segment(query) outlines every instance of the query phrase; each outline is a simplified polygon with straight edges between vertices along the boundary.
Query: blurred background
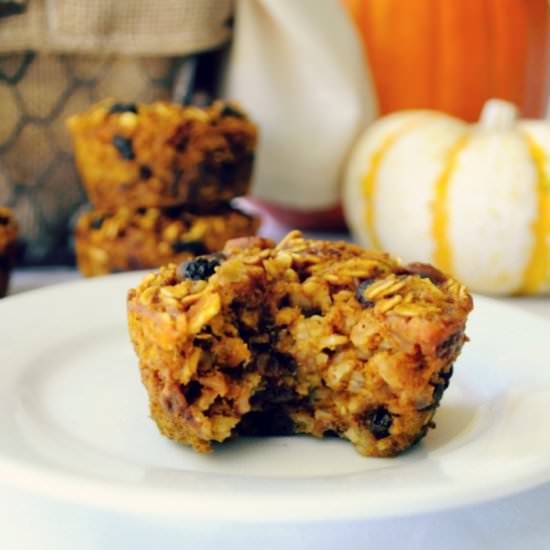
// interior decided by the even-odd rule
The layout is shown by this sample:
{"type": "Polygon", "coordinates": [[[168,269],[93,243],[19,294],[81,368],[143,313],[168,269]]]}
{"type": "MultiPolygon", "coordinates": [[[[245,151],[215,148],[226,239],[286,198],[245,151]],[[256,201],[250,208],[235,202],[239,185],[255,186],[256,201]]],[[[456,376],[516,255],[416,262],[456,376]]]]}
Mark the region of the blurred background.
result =
{"type": "Polygon", "coordinates": [[[19,225],[20,244],[19,265],[74,265],[71,222],[86,199],[73,161],[71,141],[65,127],[65,119],[106,97],[125,102],[150,102],[159,99],[204,106],[219,96],[238,100],[259,126],[260,136],[251,194],[253,204],[271,223],[322,230],[346,229],[341,207],[341,188],[351,148],[364,130],[381,116],[409,109],[436,109],[469,123],[477,121],[486,99],[499,98],[515,103],[522,118],[545,118],[549,95],[550,6],[548,0],[314,0],[166,0],[161,4],[135,0],[125,2],[60,0],[0,0],[0,204],[13,208],[19,225]]]}
{"type": "MultiPolygon", "coordinates": [[[[204,109],[218,98],[235,99],[258,127],[258,140],[249,195],[233,202],[261,219],[260,233],[278,239],[295,226],[316,237],[351,239],[405,258],[431,262],[463,281],[474,291],[511,296],[509,303],[550,319],[550,119],[550,0],[164,0],[160,3],[143,0],[0,0],[0,297],[12,265],[10,240],[18,231],[12,294],[77,278],[74,236],[76,223],[90,207],[66,123],[69,117],[87,112],[106,97],[128,110],[111,118],[140,111],[136,106],[163,100],[204,109]],[[547,296],[519,300],[516,294],[547,296]]],[[[52,541],[88,538],[86,548],[115,541],[120,547],[161,540],[171,547],[192,539],[243,548],[253,538],[311,547],[367,540],[386,541],[391,547],[428,547],[445,541],[455,548],[512,548],[527,540],[530,547],[548,548],[547,486],[493,504],[440,514],[366,523],[313,525],[308,535],[300,524],[272,528],[187,525],[172,528],[121,516],[117,524],[109,513],[62,505],[2,492],[13,513],[4,515],[3,538],[13,533],[13,546],[46,547],[52,541]]],[[[521,338],[496,323],[486,327],[488,361],[509,353],[499,342],[506,339],[529,359],[532,350],[521,347],[521,338]]],[[[97,218],[85,229],[102,239],[108,224],[97,218]]],[[[123,230],[104,241],[108,247],[126,243],[123,230]]],[[[540,449],[546,438],[533,439],[534,449],[540,449]]],[[[522,415],[512,423],[508,425],[524,427],[522,415]]],[[[137,227],[138,238],[150,230],[137,227]]],[[[195,239],[182,244],[204,245],[195,239]]],[[[545,394],[532,407],[542,406],[545,394]]]]}

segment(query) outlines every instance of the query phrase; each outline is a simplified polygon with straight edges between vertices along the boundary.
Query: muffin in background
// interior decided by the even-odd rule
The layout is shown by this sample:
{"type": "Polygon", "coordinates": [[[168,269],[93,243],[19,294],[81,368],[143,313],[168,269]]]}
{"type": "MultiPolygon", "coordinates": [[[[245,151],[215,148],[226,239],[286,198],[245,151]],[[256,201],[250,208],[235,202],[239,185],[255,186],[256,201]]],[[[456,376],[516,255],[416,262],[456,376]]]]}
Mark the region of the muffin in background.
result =
{"type": "Polygon", "coordinates": [[[0,206],[0,298],[5,296],[8,289],[11,271],[15,260],[16,240],[18,232],[17,225],[12,211],[8,208],[0,206]]]}
{"type": "Polygon", "coordinates": [[[66,123],[73,138],[76,163],[90,201],[99,209],[112,210],[123,206],[131,208],[172,206],[183,203],[202,203],[216,201],[228,201],[235,197],[246,194],[250,187],[257,133],[256,127],[237,104],[216,101],[206,109],[166,102],[157,102],[149,104],[119,103],[107,98],[84,113],[70,117],[66,123]]]}
{"type": "Polygon", "coordinates": [[[259,227],[259,218],[249,215],[225,203],[198,206],[182,205],[163,208],[120,208],[113,212],[94,210],[82,213],[77,221],[75,229],[75,247],[78,265],[82,274],[89,277],[124,271],[155,268],[168,263],[179,263],[197,256],[222,250],[227,240],[254,234],[259,227]]]}

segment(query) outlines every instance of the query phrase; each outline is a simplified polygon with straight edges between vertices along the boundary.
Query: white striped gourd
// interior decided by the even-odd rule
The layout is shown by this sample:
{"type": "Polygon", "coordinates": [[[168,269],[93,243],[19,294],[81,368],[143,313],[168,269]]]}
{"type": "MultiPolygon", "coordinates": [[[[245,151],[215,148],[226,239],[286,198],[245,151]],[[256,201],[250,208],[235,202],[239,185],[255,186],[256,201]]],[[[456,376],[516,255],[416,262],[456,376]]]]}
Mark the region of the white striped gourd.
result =
{"type": "Polygon", "coordinates": [[[518,120],[515,106],[503,101],[491,100],[485,106],[478,124],[471,125],[442,113],[431,111],[403,111],[381,118],[367,129],[353,150],[349,161],[344,190],[344,208],[348,223],[356,239],[366,247],[386,250],[404,260],[429,262],[462,281],[474,291],[495,294],[550,294],[550,124],[544,121],[518,120]]]}

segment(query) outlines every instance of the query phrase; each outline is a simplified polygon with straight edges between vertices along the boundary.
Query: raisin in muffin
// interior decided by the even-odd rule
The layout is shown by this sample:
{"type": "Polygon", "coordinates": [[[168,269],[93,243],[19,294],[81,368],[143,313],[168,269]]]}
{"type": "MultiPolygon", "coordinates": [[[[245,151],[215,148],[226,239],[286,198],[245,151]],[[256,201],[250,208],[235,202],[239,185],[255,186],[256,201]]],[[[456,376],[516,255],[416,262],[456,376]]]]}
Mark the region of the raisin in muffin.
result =
{"type": "Polygon", "coordinates": [[[149,105],[123,104],[106,100],[91,108],[88,112],[70,117],[66,123],[73,137],[76,162],[90,200],[96,208],[110,210],[123,206],[132,208],[169,206],[185,202],[227,201],[248,191],[253,163],[256,140],[256,127],[237,105],[218,101],[204,109],[158,101],[149,105]]]}
{"type": "Polygon", "coordinates": [[[179,263],[190,258],[219,250],[231,239],[255,234],[259,225],[259,219],[244,213],[226,204],[218,204],[196,209],[191,205],[161,208],[143,208],[137,209],[121,208],[113,212],[95,210],[86,212],[79,217],[75,230],[75,245],[78,267],[84,276],[94,276],[124,271],[153,268],[172,262],[179,263]]]}
{"type": "Polygon", "coordinates": [[[11,210],[5,207],[0,207],[0,298],[5,296],[7,292],[11,270],[13,266],[15,255],[17,232],[17,225],[15,219],[11,210]]]}
{"type": "Polygon", "coordinates": [[[463,286],[427,264],[404,265],[384,253],[366,251],[350,243],[307,240],[298,232],[292,232],[278,245],[259,237],[228,242],[223,253],[200,257],[178,266],[172,264],[146,277],[138,287],[128,292],[129,331],[140,363],[142,380],[149,394],[151,414],[164,436],[192,446],[199,452],[210,452],[211,444],[244,434],[260,435],[305,433],[320,437],[330,433],[351,441],[361,454],[371,456],[394,456],[425,436],[452,373],[453,364],[466,340],[464,332],[467,315],[472,308],[472,298],[463,286]]]}

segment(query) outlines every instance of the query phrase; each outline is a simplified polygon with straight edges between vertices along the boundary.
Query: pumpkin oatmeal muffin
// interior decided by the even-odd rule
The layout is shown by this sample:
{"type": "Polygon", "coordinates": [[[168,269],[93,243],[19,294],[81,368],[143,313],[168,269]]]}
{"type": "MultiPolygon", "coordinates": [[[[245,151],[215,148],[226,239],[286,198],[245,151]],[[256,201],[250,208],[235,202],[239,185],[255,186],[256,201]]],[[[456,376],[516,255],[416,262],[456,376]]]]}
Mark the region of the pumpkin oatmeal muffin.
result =
{"type": "Polygon", "coordinates": [[[433,424],[432,419],[451,377],[454,363],[466,339],[464,332],[467,315],[472,308],[472,299],[463,285],[425,264],[404,265],[384,253],[370,252],[350,243],[307,240],[295,230],[278,245],[257,237],[227,242],[224,252],[165,267],[149,276],[128,294],[129,331],[140,362],[142,380],[149,394],[151,414],[164,436],[192,446],[199,452],[211,451],[211,444],[244,434],[260,435],[306,433],[319,437],[332,434],[351,441],[363,456],[394,456],[422,438],[433,424]]]}
{"type": "Polygon", "coordinates": [[[96,208],[110,210],[123,206],[132,208],[169,206],[185,202],[202,202],[225,201],[246,193],[249,187],[256,143],[256,127],[237,105],[218,101],[204,109],[158,101],[149,105],[123,104],[106,100],[91,108],[88,112],[70,117],[66,122],[74,140],[75,159],[89,198],[96,208]]]}
{"type": "Polygon", "coordinates": [[[84,276],[95,276],[116,272],[159,267],[170,262],[181,262],[197,256],[222,249],[228,239],[256,234],[259,224],[259,219],[246,214],[223,203],[215,205],[203,205],[200,209],[189,205],[161,208],[141,208],[137,209],[121,208],[111,213],[95,210],[84,213],[78,219],[75,230],[75,245],[78,267],[84,276]]]}
{"type": "Polygon", "coordinates": [[[0,298],[5,296],[7,292],[11,270],[13,266],[15,255],[17,232],[17,225],[15,219],[11,210],[5,207],[0,207],[0,298]]]}

